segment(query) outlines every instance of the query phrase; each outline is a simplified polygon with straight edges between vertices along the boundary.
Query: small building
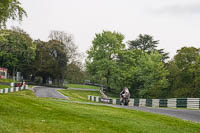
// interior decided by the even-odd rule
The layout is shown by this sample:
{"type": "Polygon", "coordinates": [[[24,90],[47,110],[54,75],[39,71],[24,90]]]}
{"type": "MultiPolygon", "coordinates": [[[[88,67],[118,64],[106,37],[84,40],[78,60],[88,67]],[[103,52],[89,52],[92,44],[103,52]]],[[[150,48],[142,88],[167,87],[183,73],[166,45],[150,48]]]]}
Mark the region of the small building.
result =
{"type": "Polygon", "coordinates": [[[2,78],[3,79],[7,79],[8,71],[8,70],[9,69],[5,68],[0,67],[0,80],[2,78]]]}

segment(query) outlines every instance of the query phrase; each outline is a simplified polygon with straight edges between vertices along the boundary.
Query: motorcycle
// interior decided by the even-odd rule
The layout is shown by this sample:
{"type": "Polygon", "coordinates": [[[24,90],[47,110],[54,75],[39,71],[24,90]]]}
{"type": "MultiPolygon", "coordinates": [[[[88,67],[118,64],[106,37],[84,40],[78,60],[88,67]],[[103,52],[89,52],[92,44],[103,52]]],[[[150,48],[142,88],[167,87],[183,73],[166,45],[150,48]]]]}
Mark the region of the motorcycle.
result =
{"type": "Polygon", "coordinates": [[[120,105],[126,105],[127,106],[129,102],[130,96],[129,90],[127,93],[126,91],[122,94],[120,94],[120,105]]]}

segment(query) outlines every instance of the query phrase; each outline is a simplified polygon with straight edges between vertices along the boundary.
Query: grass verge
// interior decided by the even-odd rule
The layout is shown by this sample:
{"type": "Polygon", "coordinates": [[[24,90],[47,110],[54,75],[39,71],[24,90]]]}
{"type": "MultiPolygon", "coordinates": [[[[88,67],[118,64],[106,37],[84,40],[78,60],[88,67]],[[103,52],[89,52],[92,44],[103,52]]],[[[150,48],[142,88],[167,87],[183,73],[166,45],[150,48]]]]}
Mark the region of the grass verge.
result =
{"type": "Polygon", "coordinates": [[[66,85],[70,88],[76,88],[89,89],[99,89],[100,87],[88,85],[84,85],[74,84],[68,84],[66,85]]]}
{"type": "Polygon", "coordinates": [[[23,91],[7,94],[0,95],[0,133],[200,133],[200,124],[182,120],[171,117],[149,113],[125,109],[102,106],[87,105],[74,103],[68,103],[64,102],[56,101],[50,98],[36,98],[30,90],[23,91]]]}
{"type": "Polygon", "coordinates": [[[0,89],[9,88],[10,88],[10,86],[4,85],[0,85],[0,89]]]}
{"type": "Polygon", "coordinates": [[[10,79],[0,79],[0,82],[10,83],[15,81],[11,79],[10,79]]]}
{"type": "Polygon", "coordinates": [[[69,100],[75,101],[88,102],[92,102],[88,100],[88,95],[96,96],[100,96],[100,93],[95,91],[94,92],[92,91],[87,91],[83,90],[85,91],[81,90],[57,90],[66,96],[67,96],[71,99],[69,100]]]}

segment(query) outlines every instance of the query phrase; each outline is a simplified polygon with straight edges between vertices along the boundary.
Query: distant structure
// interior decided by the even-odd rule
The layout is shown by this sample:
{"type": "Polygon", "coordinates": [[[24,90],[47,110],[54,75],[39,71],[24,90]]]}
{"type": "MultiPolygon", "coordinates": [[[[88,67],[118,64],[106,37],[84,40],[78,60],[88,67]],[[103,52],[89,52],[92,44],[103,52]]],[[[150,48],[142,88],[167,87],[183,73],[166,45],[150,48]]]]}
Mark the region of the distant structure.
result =
{"type": "Polygon", "coordinates": [[[5,68],[0,67],[0,80],[2,78],[3,79],[7,79],[8,71],[8,70],[9,69],[5,68]]]}

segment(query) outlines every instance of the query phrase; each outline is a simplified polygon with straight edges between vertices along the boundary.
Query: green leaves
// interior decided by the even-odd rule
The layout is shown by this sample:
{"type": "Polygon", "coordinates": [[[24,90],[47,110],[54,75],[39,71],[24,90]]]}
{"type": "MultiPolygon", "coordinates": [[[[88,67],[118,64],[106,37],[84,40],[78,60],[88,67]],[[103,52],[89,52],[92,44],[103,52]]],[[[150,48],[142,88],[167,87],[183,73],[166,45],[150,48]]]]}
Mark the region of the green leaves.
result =
{"type": "Polygon", "coordinates": [[[93,45],[88,52],[87,64],[86,66],[87,70],[92,76],[96,78],[95,82],[99,82],[111,88],[115,88],[115,91],[118,91],[124,87],[129,87],[131,92],[132,92],[132,96],[142,97],[149,98],[158,98],[162,96],[168,86],[168,81],[166,77],[168,75],[168,71],[166,70],[162,61],[162,56],[159,52],[154,50],[157,41],[153,41],[151,36],[145,36],[139,35],[143,39],[136,40],[137,44],[140,43],[145,44],[143,45],[140,44],[133,49],[125,49],[125,45],[123,43],[123,38],[124,38],[121,34],[113,32],[104,32],[100,34],[97,34],[93,41],[93,45]],[[140,46],[144,47],[143,50],[140,46]]]}
{"type": "Polygon", "coordinates": [[[159,44],[159,40],[155,40],[152,38],[154,37],[146,34],[143,34],[145,35],[140,34],[137,39],[130,41],[128,41],[129,49],[136,50],[140,50],[144,51],[144,52],[149,54],[154,51],[157,50],[162,56],[162,60],[163,62],[167,59],[169,58],[169,53],[164,52],[164,49],[157,49],[157,45],[159,44]]]}
{"type": "Polygon", "coordinates": [[[200,77],[200,49],[192,47],[184,47],[177,51],[177,55],[175,55],[174,60],[169,63],[168,68],[170,72],[169,80],[170,79],[171,96],[176,97],[200,97],[200,83],[199,85],[200,77]]]}
{"type": "Polygon", "coordinates": [[[105,83],[108,87],[110,85],[110,81],[112,78],[111,76],[115,69],[117,64],[116,65],[116,60],[118,55],[121,50],[125,48],[125,46],[123,43],[124,36],[121,34],[116,32],[104,31],[100,34],[96,34],[96,36],[93,41],[93,46],[87,51],[88,55],[87,61],[87,71],[93,75],[98,75],[102,80],[106,79],[105,83]]]}
{"type": "Polygon", "coordinates": [[[0,5],[0,30],[1,28],[6,26],[6,21],[7,23],[8,19],[16,20],[17,19],[21,21],[24,16],[27,16],[27,14],[25,10],[21,7],[21,3],[17,0],[1,0],[0,5]]]}
{"type": "Polygon", "coordinates": [[[138,81],[142,83],[139,88],[140,88],[139,92],[141,97],[148,98],[157,98],[164,97],[162,94],[163,89],[166,89],[168,86],[168,82],[167,78],[168,72],[165,68],[163,62],[161,61],[162,57],[157,51],[153,52],[152,52],[149,54],[144,53],[139,59],[138,63],[136,67],[137,70],[136,73],[138,81]]]}
{"type": "Polygon", "coordinates": [[[32,61],[33,61],[35,57],[35,53],[34,44],[29,36],[29,35],[24,32],[22,32],[15,30],[1,30],[0,33],[0,65],[4,67],[9,68],[10,71],[14,70],[18,70],[22,72],[25,72],[22,70],[26,70],[30,69],[32,61]]]}

